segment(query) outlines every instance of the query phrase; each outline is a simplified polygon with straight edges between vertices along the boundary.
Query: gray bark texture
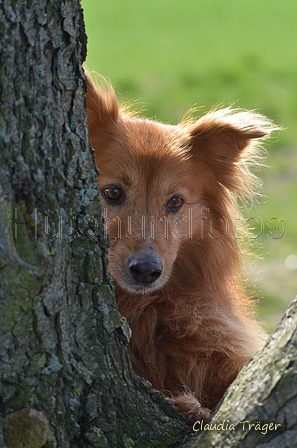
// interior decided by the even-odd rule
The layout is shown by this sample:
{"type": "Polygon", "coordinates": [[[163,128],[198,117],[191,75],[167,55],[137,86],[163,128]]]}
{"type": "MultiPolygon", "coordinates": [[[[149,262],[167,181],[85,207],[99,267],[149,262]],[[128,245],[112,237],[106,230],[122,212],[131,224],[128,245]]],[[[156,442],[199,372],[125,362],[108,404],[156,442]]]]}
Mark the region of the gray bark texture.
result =
{"type": "Polygon", "coordinates": [[[186,425],[178,410],[146,381],[136,377],[132,370],[126,349],[131,334],[126,322],[117,312],[114,297],[114,288],[107,269],[108,241],[104,238],[102,214],[99,200],[97,174],[89,141],[85,109],[85,82],[82,67],[86,51],[86,38],[79,0],[0,0],[0,305],[0,448],[77,447],[122,448],[238,446],[284,447],[297,445],[297,384],[296,347],[297,308],[295,300],[275,333],[266,346],[241,373],[213,414],[211,424],[233,423],[236,430],[198,430],[186,425]],[[276,430],[261,431],[242,426],[241,421],[281,424],[276,430]]]}
{"type": "Polygon", "coordinates": [[[53,447],[89,447],[170,446],[188,431],[177,409],[143,379],[139,381],[132,372],[126,350],[130,330],[116,309],[113,286],[107,270],[107,241],[103,237],[103,224],[98,192],[98,180],[88,135],[85,107],[85,82],[82,66],[86,51],[86,39],[79,0],[39,0],[34,1],[0,0],[0,96],[1,105],[0,120],[0,208],[0,277],[0,447],[53,447]]]}
{"type": "Polygon", "coordinates": [[[247,448],[292,448],[297,446],[297,296],[289,307],[274,333],[264,347],[253,358],[247,366],[243,369],[227,391],[221,402],[213,412],[213,416],[208,423],[211,429],[200,431],[201,425],[197,425],[196,430],[197,438],[190,441],[183,446],[190,448],[206,448],[211,447],[226,448],[230,447],[247,448]]]}

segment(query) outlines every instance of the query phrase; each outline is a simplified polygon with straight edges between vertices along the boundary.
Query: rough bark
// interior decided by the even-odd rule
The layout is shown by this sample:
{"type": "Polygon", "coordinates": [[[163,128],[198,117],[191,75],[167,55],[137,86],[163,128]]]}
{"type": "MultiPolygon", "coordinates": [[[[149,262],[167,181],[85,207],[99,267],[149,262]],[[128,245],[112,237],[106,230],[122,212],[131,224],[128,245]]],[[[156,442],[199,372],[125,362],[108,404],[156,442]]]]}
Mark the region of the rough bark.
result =
{"type": "Polygon", "coordinates": [[[227,419],[235,425],[240,421],[268,423],[273,421],[282,425],[278,431],[268,431],[267,435],[247,430],[195,432],[185,424],[177,409],[147,382],[136,377],[132,371],[126,349],[130,333],[125,320],[117,313],[113,286],[107,270],[107,241],[103,236],[103,224],[98,194],[98,182],[87,130],[84,93],[85,83],[81,65],[84,59],[86,42],[81,9],[78,0],[0,0],[0,252],[0,448],[37,447],[147,447],[269,446],[294,446],[296,437],[296,300],[292,305],[282,323],[266,347],[239,376],[214,414],[212,421],[220,423],[227,419]]]}
{"type": "Polygon", "coordinates": [[[78,0],[61,1],[57,0],[15,1],[0,1],[1,91],[0,217],[0,272],[1,278],[0,303],[0,447],[40,447],[46,442],[46,447],[86,447],[171,446],[187,430],[177,410],[160,393],[153,391],[149,383],[137,379],[131,370],[126,351],[129,329],[116,310],[113,287],[107,271],[107,241],[103,237],[103,226],[98,195],[98,181],[88,136],[85,108],[85,84],[82,67],[86,43],[81,8],[78,0]]]}
{"type": "Polygon", "coordinates": [[[289,307],[283,318],[264,348],[256,354],[249,364],[242,370],[227,392],[215,411],[211,420],[205,423],[209,425],[210,430],[201,430],[201,424],[195,426],[197,438],[185,444],[185,448],[227,447],[254,448],[258,447],[265,448],[281,448],[297,446],[297,296],[289,307]],[[234,424],[234,429],[230,426],[234,424]]]}

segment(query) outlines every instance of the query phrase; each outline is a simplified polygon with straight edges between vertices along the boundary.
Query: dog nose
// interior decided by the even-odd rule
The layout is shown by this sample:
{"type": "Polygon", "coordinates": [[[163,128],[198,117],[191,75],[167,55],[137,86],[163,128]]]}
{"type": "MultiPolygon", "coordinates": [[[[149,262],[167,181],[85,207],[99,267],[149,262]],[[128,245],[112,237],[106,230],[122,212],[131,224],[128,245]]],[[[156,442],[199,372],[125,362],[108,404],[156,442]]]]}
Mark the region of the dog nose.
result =
{"type": "Polygon", "coordinates": [[[129,264],[129,268],[132,275],[135,280],[142,283],[153,283],[161,276],[163,268],[162,262],[154,256],[150,255],[146,255],[145,257],[140,257],[130,260],[129,264]]]}

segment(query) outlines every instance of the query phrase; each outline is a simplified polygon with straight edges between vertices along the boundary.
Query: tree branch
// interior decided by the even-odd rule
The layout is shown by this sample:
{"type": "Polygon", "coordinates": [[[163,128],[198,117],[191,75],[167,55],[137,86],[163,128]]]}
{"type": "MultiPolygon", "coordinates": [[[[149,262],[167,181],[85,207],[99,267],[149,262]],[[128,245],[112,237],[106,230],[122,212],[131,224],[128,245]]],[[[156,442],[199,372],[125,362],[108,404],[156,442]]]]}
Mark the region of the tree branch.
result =
{"type": "Polygon", "coordinates": [[[190,448],[198,447],[200,448],[214,446],[218,448],[228,447],[253,448],[260,447],[279,448],[296,446],[297,440],[297,307],[297,296],[289,307],[275,331],[266,344],[253,358],[249,364],[243,369],[227,391],[221,402],[212,414],[210,421],[204,422],[204,431],[199,423],[195,426],[197,437],[187,442],[183,447],[190,448]]]}

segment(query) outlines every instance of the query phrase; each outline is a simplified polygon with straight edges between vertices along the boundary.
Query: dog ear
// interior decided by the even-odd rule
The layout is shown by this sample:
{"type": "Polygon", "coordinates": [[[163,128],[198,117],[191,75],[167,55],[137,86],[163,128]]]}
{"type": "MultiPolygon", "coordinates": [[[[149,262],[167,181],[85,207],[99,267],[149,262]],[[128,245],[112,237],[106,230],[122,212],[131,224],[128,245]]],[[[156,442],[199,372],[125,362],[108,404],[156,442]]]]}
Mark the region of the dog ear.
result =
{"type": "Polygon", "coordinates": [[[101,134],[107,128],[109,124],[116,123],[119,116],[119,108],[115,93],[111,85],[102,77],[100,79],[101,83],[96,85],[89,74],[85,71],[85,75],[87,80],[87,90],[86,94],[87,106],[87,114],[88,124],[91,141],[96,138],[96,136],[101,134]]]}
{"type": "Polygon", "coordinates": [[[243,177],[245,173],[249,172],[248,165],[257,163],[257,154],[259,154],[259,147],[263,138],[269,136],[273,130],[278,129],[270,121],[263,116],[252,112],[228,109],[213,111],[201,118],[196,123],[189,125],[189,130],[191,142],[191,149],[192,157],[210,169],[217,180],[226,187],[231,190],[238,190],[238,180],[243,177]]]}

